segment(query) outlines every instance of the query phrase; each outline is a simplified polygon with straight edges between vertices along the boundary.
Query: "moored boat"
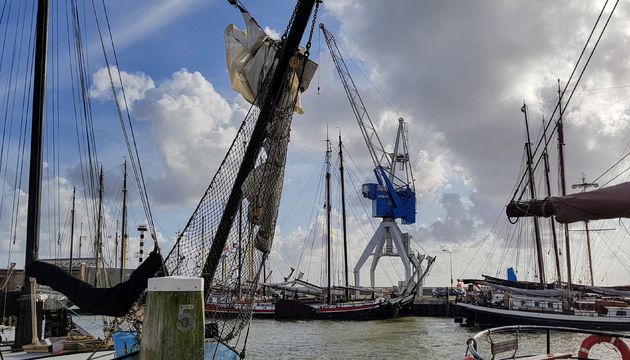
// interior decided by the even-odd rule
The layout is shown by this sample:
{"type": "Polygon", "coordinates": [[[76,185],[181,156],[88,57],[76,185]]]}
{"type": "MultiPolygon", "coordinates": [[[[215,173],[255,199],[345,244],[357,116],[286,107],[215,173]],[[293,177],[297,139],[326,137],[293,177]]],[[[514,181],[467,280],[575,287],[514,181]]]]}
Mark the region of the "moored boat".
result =
{"type": "Polygon", "coordinates": [[[604,315],[589,313],[569,313],[557,312],[516,310],[501,308],[496,308],[471,304],[461,303],[456,304],[465,309],[466,324],[483,328],[491,326],[510,325],[516,324],[525,325],[562,326],[590,330],[623,331],[630,331],[630,311],[625,310],[621,311],[614,310],[604,315]]]}

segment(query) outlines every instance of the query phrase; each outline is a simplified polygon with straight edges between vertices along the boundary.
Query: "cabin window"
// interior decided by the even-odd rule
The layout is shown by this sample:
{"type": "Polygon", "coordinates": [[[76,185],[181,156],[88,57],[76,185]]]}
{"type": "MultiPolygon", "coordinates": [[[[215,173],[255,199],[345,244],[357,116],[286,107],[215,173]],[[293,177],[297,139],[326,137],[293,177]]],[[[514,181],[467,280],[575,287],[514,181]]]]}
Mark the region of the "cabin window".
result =
{"type": "Polygon", "coordinates": [[[627,316],[627,312],[624,310],[619,310],[616,312],[616,316],[627,316]]]}
{"type": "Polygon", "coordinates": [[[548,307],[551,308],[553,308],[555,304],[553,303],[548,303],[548,307]]]}

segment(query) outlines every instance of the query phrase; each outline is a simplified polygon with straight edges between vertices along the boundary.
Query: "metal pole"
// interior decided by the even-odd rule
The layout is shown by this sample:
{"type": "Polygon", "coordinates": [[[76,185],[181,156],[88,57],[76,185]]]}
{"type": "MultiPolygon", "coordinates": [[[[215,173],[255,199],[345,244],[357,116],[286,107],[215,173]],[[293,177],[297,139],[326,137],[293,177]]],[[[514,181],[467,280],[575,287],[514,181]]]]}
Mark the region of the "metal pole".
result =
{"type": "Polygon", "coordinates": [[[452,289],[453,287],[453,275],[452,258],[452,252],[449,251],[450,270],[450,283],[452,289]]]}
{"type": "Polygon", "coordinates": [[[447,249],[442,249],[442,251],[450,253],[449,254],[450,274],[450,287],[451,288],[447,287],[446,296],[446,314],[448,317],[449,313],[449,305],[450,301],[449,296],[450,290],[453,286],[452,264],[452,251],[451,251],[447,249]]]}
{"type": "Polygon", "coordinates": [[[83,234],[82,230],[83,226],[83,222],[81,222],[80,225],[80,229],[79,242],[78,257],[80,260],[81,256],[82,242],[83,234]]]}
{"type": "Polygon", "coordinates": [[[75,223],[75,199],[76,189],[74,186],[73,188],[72,204],[71,217],[70,238],[70,247],[69,268],[69,272],[72,276],[73,254],[74,231],[75,223]]]}

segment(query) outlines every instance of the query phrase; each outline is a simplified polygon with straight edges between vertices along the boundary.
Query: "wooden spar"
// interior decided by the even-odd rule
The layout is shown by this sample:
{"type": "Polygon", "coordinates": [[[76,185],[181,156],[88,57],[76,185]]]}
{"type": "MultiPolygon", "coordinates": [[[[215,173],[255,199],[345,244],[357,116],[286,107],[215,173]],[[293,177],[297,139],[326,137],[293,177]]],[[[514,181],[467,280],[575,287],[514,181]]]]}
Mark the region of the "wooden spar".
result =
{"type": "Polygon", "coordinates": [[[331,287],[331,276],[332,272],[331,261],[332,246],[331,235],[331,201],[330,180],[331,176],[330,169],[331,164],[330,163],[331,148],[330,141],[327,135],[326,144],[326,172],[325,176],[326,184],[326,215],[327,237],[327,282],[326,303],[330,305],[332,300],[331,287]]]}
{"type": "MultiPolygon", "coordinates": [[[[38,258],[40,215],[43,154],[46,75],[46,62],[48,15],[49,9],[48,0],[38,0],[38,6],[36,32],[37,33],[34,76],[33,91],[31,146],[29,176],[29,187],[26,242],[26,254],[25,265],[29,264],[38,258]]],[[[24,289],[30,289],[30,283],[25,276],[24,289]]]]}
{"type": "MultiPolygon", "coordinates": [[[[542,120],[543,126],[543,130],[544,144],[545,144],[542,155],[544,158],[544,167],[546,190],[547,196],[550,197],[551,195],[550,177],[549,176],[550,170],[548,152],[547,145],[546,124],[544,116],[542,120]]],[[[560,265],[559,252],[555,223],[554,217],[550,217],[550,228],[551,228],[553,244],[556,273],[556,276],[558,284],[562,284],[562,278],[560,265]]]]}
{"type": "Polygon", "coordinates": [[[275,107],[280,101],[282,94],[282,85],[286,79],[289,59],[295,55],[316,0],[300,0],[297,6],[294,18],[283,46],[280,51],[275,70],[272,77],[267,96],[263,103],[240,167],[220,221],[202,272],[207,288],[211,288],[212,283],[222,251],[226,243],[242,198],[242,187],[247,177],[254,167],[265,138],[267,125],[271,122],[275,112],[275,107]]]}
{"type": "MultiPolygon", "coordinates": [[[[49,0],[38,0],[34,69],[32,116],[31,141],[29,173],[29,183],[26,238],[25,267],[38,259],[40,219],[41,193],[43,158],[44,126],[46,79],[47,35],[48,25],[49,0]]],[[[32,295],[29,277],[25,275],[23,287],[22,298],[20,305],[20,313],[16,330],[14,347],[18,348],[31,342],[32,338],[31,327],[31,307],[28,298],[32,295]]]]}
{"type": "Polygon", "coordinates": [[[341,133],[339,133],[339,150],[340,168],[339,166],[340,173],[341,191],[342,213],[342,225],[343,237],[344,255],[344,259],[345,291],[345,299],[349,301],[349,296],[348,261],[347,238],[346,208],[345,197],[345,185],[344,176],[343,155],[342,146],[341,133]]]}
{"type": "MultiPolygon", "coordinates": [[[[533,159],[529,129],[528,124],[527,107],[524,103],[522,110],[524,114],[527,138],[526,148],[527,158],[527,169],[529,177],[528,181],[529,185],[531,200],[536,198],[535,180],[532,166],[533,164],[533,159]]],[[[533,218],[535,235],[535,242],[537,253],[537,258],[539,274],[539,282],[542,284],[546,284],[544,263],[543,258],[543,251],[538,217],[534,216],[533,218]]]]}
{"type": "MultiPolygon", "coordinates": [[[[594,286],[594,275],[592,261],[591,243],[590,238],[589,230],[588,221],[584,221],[585,227],[586,237],[587,243],[588,259],[590,279],[591,286],[594,286]]],[[[587,188],[592,187],[596,187],[600,186],[596,183],[588,183],[586,180],[586,176],[583,172],[582,177],[582,183],[572,185],[572,188],[582,188],[582,192],[586,191],[587,188]]]]}
{"type": "Polygon", "coordinates": [[[104,184],[103,179],[103,169],[101,165],[99,176],[99,199],[98,206],[97,229],[97,233],[95,246],[94,250],[95,252],[95,275],[94,286],[98,288],[99,259],[100,260],[102,240],[102,221],[103,199],[103,188],[104,184]]]}
{"type": "MultiPolygon", "coordinates": [[[[563,124],[563,118],[562,95],[559,78],[558,80],[558,94],[559,116],[556,124],[558,141],[558,158],[560,174],[560,179],[561,195],[566,196],[566,183],[565,174],[564,153],[563,149],[564,145],[563,124]]],[[[571,260],[570,241],[568,224],[564,224],[565,245],[566,249],[565,251],[566,257],[567,277],[567,281],[569,293],[572,291],[572,279],[571,260]]]]}
{"type": "Polygon", "coordinates": [[[120,267],[120,282],[124,282],[124,272],[126,257],[126,245],[128,236],[127,213],[127,160],[125,159],[123,170],[123,203],[122,216],[121,239],[120,267]]]}
{"type": "Polygon", "coordinates": [[[584,224],[585,224],[585,228],[587,241],[588,261],[589,263],[590,283],[591,286],[594,286],[594,277],[592,261],[591,243],[590,239],[588,221],[585,221],[584,224]]]}

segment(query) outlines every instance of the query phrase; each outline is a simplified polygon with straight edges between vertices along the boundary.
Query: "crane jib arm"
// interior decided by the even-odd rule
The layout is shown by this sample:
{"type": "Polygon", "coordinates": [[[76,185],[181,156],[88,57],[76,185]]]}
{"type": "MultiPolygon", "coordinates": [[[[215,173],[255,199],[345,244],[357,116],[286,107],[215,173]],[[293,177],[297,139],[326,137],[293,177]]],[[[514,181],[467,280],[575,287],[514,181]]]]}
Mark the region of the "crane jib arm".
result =
{"type": "MultiPolygon", "coordinates": [[[[357,88],[353,80],[332,34],[325,27],[323,23],[319,25],[323,33],[333,61],[340,77],[345,91],[375,167],[374,172],[378,183],[371,183],[363,184],[362,191],[364,197],[372,200],[372,216],[381,218],[400,219],[403,224],[415,224],[416,212],[416,197],[414,189],[410,185],[413,181],[412,177],[408,177],[407,181],[402,185],[398,182],[394,183],[396,162],[394,158],[397,154],[390,154],[385,149],[372,122],[357,88]]],[[[402,160],[408,161],[408,155],[404,155],[402,160]]]]}

